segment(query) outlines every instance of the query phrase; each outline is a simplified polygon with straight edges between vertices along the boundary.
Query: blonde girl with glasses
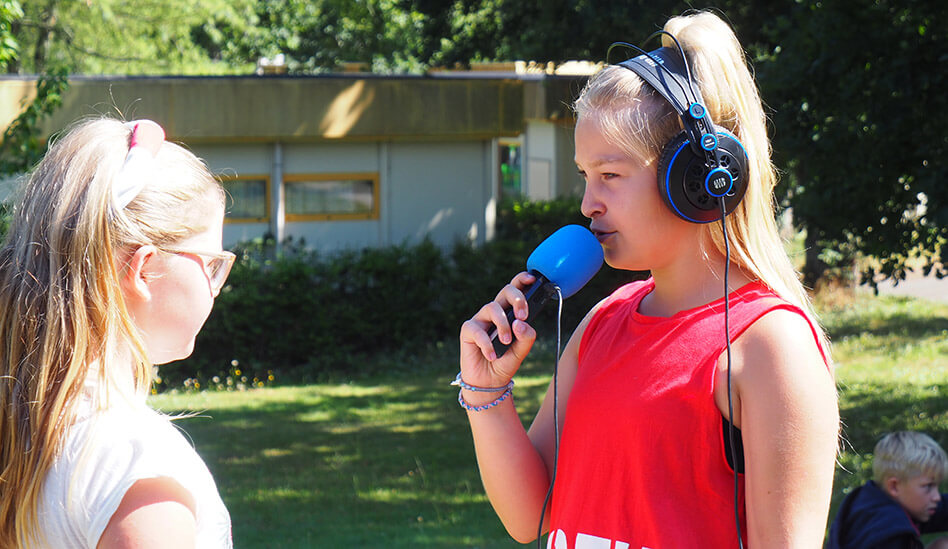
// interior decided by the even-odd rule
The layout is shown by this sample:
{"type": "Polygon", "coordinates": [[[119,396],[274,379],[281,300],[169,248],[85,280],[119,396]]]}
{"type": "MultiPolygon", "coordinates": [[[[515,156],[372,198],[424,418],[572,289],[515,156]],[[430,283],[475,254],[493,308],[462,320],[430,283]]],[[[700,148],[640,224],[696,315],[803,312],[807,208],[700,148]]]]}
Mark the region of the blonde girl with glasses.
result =
{"type": "Polygon", "coordinates": [[[19,193],[9,232],[0,253],[0,525],[0,547],[112,548],[133,547],[231,547],[230,519],[210,473],[187,439],[162,415],[150,409],[145,402],[152,380],[152,366],[185,358],[192,352],[195,337],[207,318],[233,262],[233,255],[222,250],[223,189],[204,164],[186,149],[166,141],[160,125],[147,120],[125,123],[107,118],[81,122],[54,142],[19,193]]]}

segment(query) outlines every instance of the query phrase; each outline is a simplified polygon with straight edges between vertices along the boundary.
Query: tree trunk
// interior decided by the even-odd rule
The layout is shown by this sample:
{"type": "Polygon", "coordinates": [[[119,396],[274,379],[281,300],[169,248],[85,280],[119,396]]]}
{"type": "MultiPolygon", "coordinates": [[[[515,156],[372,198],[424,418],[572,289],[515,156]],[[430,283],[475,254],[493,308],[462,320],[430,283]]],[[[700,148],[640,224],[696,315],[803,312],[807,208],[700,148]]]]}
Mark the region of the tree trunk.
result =
{"type": "Polygon", "coordinates": [[[818,257],[822,250],[818,244],[817,231],[811,229],[807,229],[805,239],[805,263],[803,267],[803,283],[806,288],[811,289],[815,289],[817,284],[824,275],[828,266],[818,257]]]}
{"type": "Polygon", "coordinates": [[[55,3],[51,3],[41,15],[41,23],[38,29],[38,36],[34,53],[34,66],[33,70],[37,74],[43,73],[45,69],[49,47],[54,33],[57,20],[55,9],[56,7],[55,3]]]}

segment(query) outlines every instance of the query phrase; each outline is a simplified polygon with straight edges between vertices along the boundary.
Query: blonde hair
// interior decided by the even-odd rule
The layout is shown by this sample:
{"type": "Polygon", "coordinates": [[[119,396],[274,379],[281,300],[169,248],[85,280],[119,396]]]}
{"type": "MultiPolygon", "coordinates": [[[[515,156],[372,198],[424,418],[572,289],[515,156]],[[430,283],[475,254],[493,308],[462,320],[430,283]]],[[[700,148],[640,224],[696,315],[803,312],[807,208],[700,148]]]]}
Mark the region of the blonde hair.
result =
{"type": "Polygon", "coordinates": [[[873,480],[880,485],[888,478],[895,477],[901,481],[927,474],[932,476],[939,482],[948,475],[948,456],[939,444],[929,436],[920,432],[900,431],[887,434],[874,447],[873,468],[873,480]]]}
{"type": "MultiPolygon", "coordinates": [[[[743,50],[730,27],[710,11],[671,18],[663,29],[676,37],[686,56],[693,80],[699,88],[709,115],[715,124],[731,132],[743,143],[749,159],[749,181],[742,201],[726,220],[732,259],[744,270],[765,283],[782,298],[801,308],[813,323],[828,361],[828,342],[818,322],[808,296],[784,248],[776,223],[773,191],[777,180],[771,160],[771,150],[766,128],[766,118],[755,82],[746,63],[743,50]]],[[[574,106],[578,118],[594,120],[607,138],[644,166],[657,163],[663,147],[683,129],[682,123],[670,104],[637,75],[624,67],[609,65],[591,77],[574,106]]],[[[724,236],[719,222],[703,225],[714,248],[723,255],[725,251],[724,236]]],[[[663,46],[677,48],[670,37],[663,36],[663,46]]]]}
{"type": "Polygon", "coordinates": [[[93,409],[106,408],[111,397],[145,395],[152,381],[152,369],[139,334],[127,310],[119,286],[127,253],[149,243],[160,248],[206,230],[207,215],[223,205],[223,189],[204,164],[185,148],[163,141],[144,189],[120,212],[112,204],[112,184],[129,150],[130,128],[116,119],[83,120],[53,143],[18,194],[11,225],[0,254],[0,404],[0,547],[24,545],[39,530],[36,514],[44,478],[62,447],[66,430],[77,418],[77,406],[88,384],[99,388],[91,395],[93,409]],[[134,364],[118,363],[113,359],[120,350],[131,354],[134,364]]]}

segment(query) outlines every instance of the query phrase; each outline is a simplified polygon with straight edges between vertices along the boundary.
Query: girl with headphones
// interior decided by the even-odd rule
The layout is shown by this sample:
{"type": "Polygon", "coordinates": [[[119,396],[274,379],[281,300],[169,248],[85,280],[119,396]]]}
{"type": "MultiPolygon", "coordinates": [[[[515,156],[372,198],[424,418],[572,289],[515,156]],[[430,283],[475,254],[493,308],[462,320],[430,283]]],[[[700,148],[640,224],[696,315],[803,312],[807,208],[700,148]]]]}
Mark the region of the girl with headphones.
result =
{"type": "Polygon", "coordinates": [[[830,501],[839,426],[838,406],[827,342],[778,235],[772,194],[775,181],[761,100],[733,30],[717,16],[705,12],[669,19],[662,34],[663,47],[601,70],[588,83],[576,103],[575,160],[586,185],[581,208],[611,267],[651,272],[650,278],[623,286],[592,309],[567,342],[556,375],[530,428],[524,429],[510,393],[513,377],[535,340],[523,293],[534,277],[521,272],[460,328],[460,401],[469,416],[479,469],[489,499],[511,536],[523,543],[549,531],[549,546],[558,549],[592,547],[817,547],[822,543],[830,501]],[[494,331],[510,349],[498,358],[488,335],[494,331]],[[508,324],[504,309],[512,308],[517,319],[508,324]]]}

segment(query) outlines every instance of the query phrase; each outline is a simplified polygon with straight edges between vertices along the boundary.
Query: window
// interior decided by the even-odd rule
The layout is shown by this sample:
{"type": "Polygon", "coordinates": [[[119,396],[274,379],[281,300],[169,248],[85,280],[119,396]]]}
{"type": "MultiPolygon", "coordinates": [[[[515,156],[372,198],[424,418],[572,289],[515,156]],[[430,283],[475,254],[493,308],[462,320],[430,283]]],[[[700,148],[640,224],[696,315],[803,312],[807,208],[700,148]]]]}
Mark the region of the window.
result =
{"type": "Polygon", "coordinates": [[[506,196],[518,196],[522,193],[521,178],[522,171],[521,164],[521,145],[516,142],[500,142],[499,147],[500,172],[501,182],[501,193],[506,196]]]}
{"type": "Polygon", "coordinates": [[[332,220],[351,219],[378,219],[378,175],[374,173],[358,173],[356,174],[330,174],[286,175],[284,179],[286,221],[332,220]]]}
{"type": "Polygon", "coordinates": [[[225,220],[229,222],[267,222],[269,218],[269,176],[261,175],[250,175],[235,177],[222,177],[222,183],[227,193],[226,210],[225,220]]]}

